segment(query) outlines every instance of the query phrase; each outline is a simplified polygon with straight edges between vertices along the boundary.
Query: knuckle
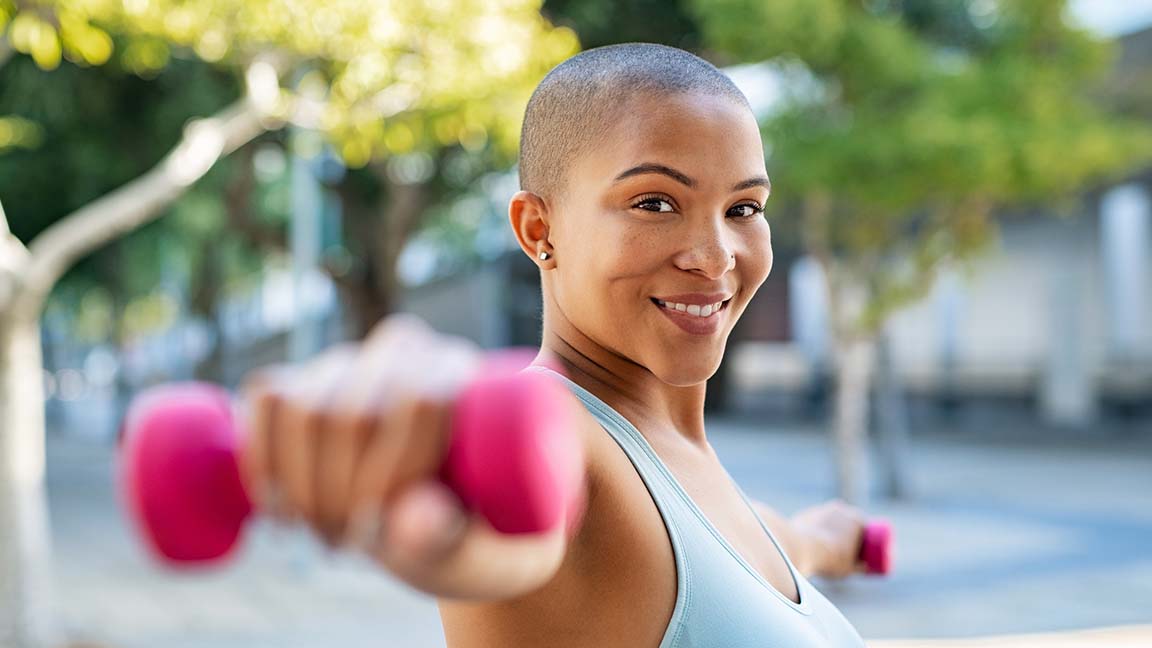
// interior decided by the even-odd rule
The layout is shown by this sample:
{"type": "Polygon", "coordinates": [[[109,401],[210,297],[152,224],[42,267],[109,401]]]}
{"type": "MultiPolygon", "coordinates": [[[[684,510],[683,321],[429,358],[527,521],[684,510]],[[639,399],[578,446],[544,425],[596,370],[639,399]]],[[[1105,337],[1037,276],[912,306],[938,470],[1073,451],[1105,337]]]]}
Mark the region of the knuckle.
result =
{"type": "Polygon", "coordinates": [[[316,434],[321,430],[325,430],[331,426],[334,414],[329,406],[319,403],[315,403],[299,408],[297,414],[300,418],[306,433],[311,434],[316,434]]]}
{"type": "Polygon", "coordinates": [[[279,388],[288,372],[288,368],[281,365],[273,365],[253,370],[246,375],[242,383],[241,391],[246,394],[258,395],[262,393],[275,391],[279,388]]]}
{"type": "Polygon", "coordinates": [[[262,383],[251,388],[245,392],[246,400],[249,405],[250,413],[254,413],[267,414],[282,405],[282,398],[280,394],[272,389],[271,385],[267,383],[262,383]]]}
{"type": "Polygon", "coordinates": [[[342,415],[340,427],[343,432],[352,435],[357,436],[370,433],[373,430],[378,428],[381,422],[381,417],[379,413],[373,409],[366,409],[362,410],[346,412],[342,415]]]}
{"type": "Polygon", "coordinates": [[[377,324],[368,337],[373,343],[384,340],[418,335],[428,332],[429,328],[423,320],[414,314],[406,313],[396,313],[386,317],[377,324]]]}
{"type": "Polygon", "coordinates": [[[437,416],[446,411],[447,405],[444,399],[433,394],[429,393],[420,393],[415,395],[408,401],[415,421],[426,421],[437,416]]]}

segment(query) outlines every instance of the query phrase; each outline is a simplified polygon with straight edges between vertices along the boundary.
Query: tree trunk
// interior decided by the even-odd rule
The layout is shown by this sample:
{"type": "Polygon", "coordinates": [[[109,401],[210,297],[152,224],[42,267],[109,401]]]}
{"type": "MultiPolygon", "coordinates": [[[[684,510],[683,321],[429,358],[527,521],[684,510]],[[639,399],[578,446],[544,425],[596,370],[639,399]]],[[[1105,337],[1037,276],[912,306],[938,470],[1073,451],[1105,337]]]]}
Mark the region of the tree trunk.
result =
{"type": "Polygon", "coordinates": [[[876,350],[876,332],[866,330],[860,323],[870,296],[866,285],[858,280],[856,273],[826,257],[822,261],[827,289],[829,311],[835,352],[836,389],[832,419],[832,429],[835,445],[837,492],[840,498],[852,505],[864,507],[868,498],[869,469],[867,447],[872,376],[876,350]]]}
{"type": "Polygon", "coordinates": [[[839,497],[850,504],[861,507],[866,506],[868,477],[867,430],[869,419],[869,402],[871,375],[875,353],[875,339],[853,336],[839,341],[838,346],[836,400],[833,420],[837,471],[837,491],[839,497]]]}
{"type": "Polygon", "coordinates": [[[351,270],[341,273],[330,272],[338,288],[343,306],[346,310],[347,333],[351,339],[361,339],[381,317],[385,316],[387,306],[381,305],[376,284],[378,277],[375,266],[380,260],[374,258],[372,243],[377,220],[382,217],[378,203],[372,200],[360,184],[355,182],[354,174],[348,173],[335,188],[341,204],[342,229],[346,244],[356,260],[351,270]]]}
{"type": "MultiPolygon", "coordinates": [[[[378,299],[377,310],[386,316],[395,310],[401,288],[398,272],[398,259],[406,244],[416,230],[430,202],[430,178],[424,182],[408,183],[395,182],[387,173],[385,164],[377,163],[372,168],[380,182],[384,185],[387,201],[376,231],[372,256],[375,263],[375,283],[378,299]]],[[[435,161],[438,166],[443,158],[443,149],[435,161]]]]}
{"type": "Polygon", "coordinates": [[[6,648],[40,648],[56,641],[51,616],[51,549],[44,480],[45,461],[42,362],[38,321],[16,321],[8,318],[0,322],[0,472],[0,623],[0,644],[6,648]]]}
{"type": "Polygon", "coordinates": [[[345,235],[359,260],[356,271],[341,275],[333,275],[350,316],[353,338],[360,339],[382,318],[395,310],[401,287],[397,271],[398,258],[408,240],[417,229],[431,198],[430,181],[407,184],[395,182],[387,175],[384,164],[378,163],[369,168],[383,188],[379,195],[379,203],[369,199],[348,175],[336,188],[341,200],[345,235]]]}
{"type": "Polygon", "coordinates": [[[217,310],[223,279],[220,267],[221,260],[215,243],[209,236],[200,242],[200,251],[196,258],[199,268],[192,281],[190,310],[193,315],[204,322],[211,336],[211,346],[207,356],[197,362],[193,372],[196,379],[206,381],[219,381],[221,377],[224,352],[223,331],[217,310]]]}
{"type": "Polygon", "coordinates": [[[43,376],[39,323],[42,306],[55,283],[77,259],[96,248],[156,218],[196,180],[203,176],[220,158],[266,131],[255,109],[246,97],[214,116],[191,123],[181,141],[161,163],[137,179],[73,212],[45,230],[26,249],[11,235],[5,214],[0,206],[0,646],[7,648],[40,648],[55,641],[50,590],[51,576],[51,552],[44,478],[45,462],[45,434],[43,376]]]}

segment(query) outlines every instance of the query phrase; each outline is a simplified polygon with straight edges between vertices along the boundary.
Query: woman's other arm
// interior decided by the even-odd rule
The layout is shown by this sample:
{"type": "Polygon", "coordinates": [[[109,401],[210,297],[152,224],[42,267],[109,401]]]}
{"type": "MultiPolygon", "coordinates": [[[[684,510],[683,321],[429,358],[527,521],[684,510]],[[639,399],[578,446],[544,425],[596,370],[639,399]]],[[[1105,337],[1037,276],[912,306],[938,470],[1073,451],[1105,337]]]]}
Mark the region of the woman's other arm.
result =
{"type": "Polygon", "coordinates": [[[834,499],[818,505],[804,509],[789,517],[785,517],[764,503],[753,500],[753,507],[780,543],[796,568],[807,577],[842,578],[864,570],[858,559],[859,548],[867,518],[863,512],[839,499],[834,499]]]}

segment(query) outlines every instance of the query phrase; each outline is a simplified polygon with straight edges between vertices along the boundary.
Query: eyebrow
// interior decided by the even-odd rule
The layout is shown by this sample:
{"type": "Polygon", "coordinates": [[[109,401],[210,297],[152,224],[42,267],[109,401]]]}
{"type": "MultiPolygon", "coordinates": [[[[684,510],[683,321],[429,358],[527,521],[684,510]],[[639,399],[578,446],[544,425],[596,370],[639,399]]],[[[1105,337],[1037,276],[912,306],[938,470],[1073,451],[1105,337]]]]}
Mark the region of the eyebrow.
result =
{"type": "MultiPolygon", "coordinates": [[[[656,163],[642,163],[624,171],[614,178],[613,184],[633,176],[648,174],[660,174],[669,177],[686,186],[693,189],[697,187],[697,182],[683,173],[668,166],[656,163]]],[[[756,176],[740,182],[733,186],[730,191],[734,192],[759,186],[771,191],[771,182],[767,176],[756,176]]]]}

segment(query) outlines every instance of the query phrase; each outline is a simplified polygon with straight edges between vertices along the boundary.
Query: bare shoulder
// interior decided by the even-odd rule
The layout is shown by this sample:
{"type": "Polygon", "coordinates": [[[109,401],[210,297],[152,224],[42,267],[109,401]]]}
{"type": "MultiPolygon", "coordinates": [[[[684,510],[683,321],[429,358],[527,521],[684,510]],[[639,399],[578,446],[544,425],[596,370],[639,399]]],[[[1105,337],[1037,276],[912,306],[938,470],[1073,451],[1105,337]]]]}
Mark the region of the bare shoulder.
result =
{"type": "Polygon", "coordinates": [[[568,543],[560,569],[544,586],[517,598],[495,602],[476,602],[442,599],[438,602],[448,648],[493,648],[499,646],[546,646],[558,648],[593,646],[656,646],[662,636],[675,601],[675,566],[662,521],[643,484],[629,462],[594,416],[578,403],[577,425],[585,447],[587,500],[585,513],[576,533],[568,543]]]}

